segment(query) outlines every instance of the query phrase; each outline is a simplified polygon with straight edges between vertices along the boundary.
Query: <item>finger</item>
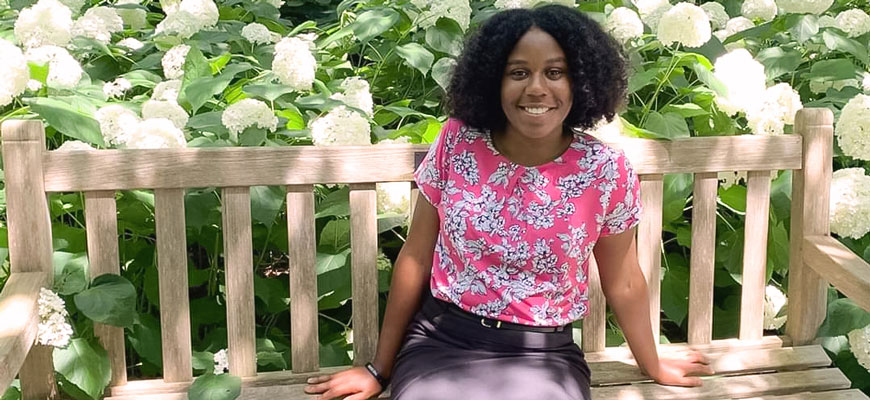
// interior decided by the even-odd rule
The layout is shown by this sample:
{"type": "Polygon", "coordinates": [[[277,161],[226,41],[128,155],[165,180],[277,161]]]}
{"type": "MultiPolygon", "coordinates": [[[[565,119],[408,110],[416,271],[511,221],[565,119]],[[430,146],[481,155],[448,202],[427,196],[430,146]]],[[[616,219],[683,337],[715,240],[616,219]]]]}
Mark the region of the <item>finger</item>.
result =
{"type": "Polygon", "coordinates": [[[319,375],[321,376],[317,376],[311,377],[307,379],[307,383],[312,384],[314,384],[326,382],[332,379],[332,375],[319,375]]]}
{"type": "Polygon", "coordinates": [[[691,351],[693,352],[690,352],[687,358],[690,362],[696,363],[709,364],[709,360],[708,359],[705,355],[701,353],[696,351],[691,351]]]}
{"type": "Polygon", "coordinates": [[[701,386],[702,385],[702,381],[700,378],[696,377],[680,377],[676,383],[676,385],[680,386],[691,387],[701,386]]]}
{"type": "Polygon", "coordinates": [[[326,382],[324,383],[313,385],[306,385],[303,390],[307,393],[312,394],[318,394],[323,393],[330,389],[330,383],[326,382]]]}
{"type": "Polygon", "coordinates": [[[697,363],[693,363],[695,364],[691,364],[685,368],[686,372],[686,375],[711,375],[715,373],[712,368],[708,365],[697,363]]]}

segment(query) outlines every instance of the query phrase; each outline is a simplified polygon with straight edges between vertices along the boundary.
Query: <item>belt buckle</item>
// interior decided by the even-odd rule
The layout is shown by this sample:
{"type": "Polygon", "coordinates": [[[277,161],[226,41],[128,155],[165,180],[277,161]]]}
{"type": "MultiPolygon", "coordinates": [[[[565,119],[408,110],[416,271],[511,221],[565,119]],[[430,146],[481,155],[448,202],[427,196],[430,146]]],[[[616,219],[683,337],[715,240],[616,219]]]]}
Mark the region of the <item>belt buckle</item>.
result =
{"type": "Polygon", "coordinates": [[[493,327],[500,330],[502,321],[498,320],[497,320],[495,325],[487,325],[486,320],[488,319],[486,318],[481,318],[480,321],[481,325],[487,328],[493,328],[493,327]]]}

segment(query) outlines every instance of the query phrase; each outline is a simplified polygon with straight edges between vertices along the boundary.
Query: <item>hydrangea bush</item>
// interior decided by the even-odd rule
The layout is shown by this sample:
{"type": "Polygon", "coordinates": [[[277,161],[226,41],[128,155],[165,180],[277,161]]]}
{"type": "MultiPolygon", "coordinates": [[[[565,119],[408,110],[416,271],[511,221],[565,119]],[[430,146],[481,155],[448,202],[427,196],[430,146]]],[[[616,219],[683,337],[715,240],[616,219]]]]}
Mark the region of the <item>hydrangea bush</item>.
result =
{"type": "MultiPolygon", "coordinates": [[[[466,34],[498,10],[557,3],[580,9],[602,24],[623,46],[630,63],[628,104],[617,119],[599,124],[591,133],[606,139],[622,136],[665,139],[695,136],[752,134],[773,135],[793,134],[795,112],[804,107],[827,107],[835,113],[835,171],[831,207],[831,233],[870,262],[870,58],[870,6],[866,0],[718,0],[714,1],[638,0],[583,1],[567,0],[362,0],[358,1],[208,0],[0,0],[0,119],[33,118],[45,121],[48,146],[59,151],[90,151],[100,149],[236,146],[360,145],[433,142],[444,121],[443,94],[466,34]]],[[[105,363],[72,363],[57,371],[69,396],[98,399],[106,386],[107,360],[90,327],[94,321],[125,327],[130,377],[159,377],[161,370],[159,303],[154,252],[154,197],[150,191],[125,191],[117,194],[122,276],[88,279],[82,196],[56,193],[50,200],[55,242],[55,294],[41,301],[40,340],[56,346],[55,357],[65,359],[84,354],[105,363]],[[92,296],[110,296],[119,307],[103,312],[87,306],[92,296]]],[[[195,372],[204,378],[197,385],[238,385],[225,371],[226,342],[219,192],[212,188],[193,188],[186,195],[187,224],[195,372]]],[[[258,367],[265,372],[290,366],[286,226],[281,188],[252,187],[258,367]]],[[[322,365],[349,365],[352,336],[350,292],[348,187],[316,186],[317,256],[322,365]]],[[[686,341],[692,175],[677,174],[665,176],[662,326],[665,340],[686,341]]],[[[745,204],[745,170],[720,173],[714,318],[714,338],[736,337],[740,292],[745,204]]],[[[785,319],[791,173],[772,173],[767,287],[765,291],[765,330],[781,330],[785,319]]],[[[867,332],[870,316],[834,292],[828,318],[819,333],[836,362],[859,387],[870,392],[867,332]]],[[[410,187],[407,183],[378,184],[379,241],[378,276],[383,302],[393,263],[407,233],[410,187]]],[[[623,339],[611,322],[607,345],[618,345],[623,339]]],[[[0,225],[0,257],[6,258],[5,226],[0,225]]],[[[8,275],[8,261],[0,270],[0,286],[8,275]]]]}

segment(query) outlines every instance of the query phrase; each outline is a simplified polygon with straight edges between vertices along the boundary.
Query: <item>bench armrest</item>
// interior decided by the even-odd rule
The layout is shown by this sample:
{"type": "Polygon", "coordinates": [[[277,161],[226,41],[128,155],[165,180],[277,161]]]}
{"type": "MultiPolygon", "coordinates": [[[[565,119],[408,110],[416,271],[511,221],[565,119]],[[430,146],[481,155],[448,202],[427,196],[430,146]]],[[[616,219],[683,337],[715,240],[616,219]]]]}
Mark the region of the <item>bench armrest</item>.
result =
{"type": "Polygon", "coordinates": [[[870,265],[837,240],[829,236],[809,236],[804,238],[803,249],[803,258],[805,263],[826,280],[865,310],[870,311],[870,265]]]}
{"type": "Polygon", "coordinates": [[[9,277],[4,288],[0,294],[0,346],[0,394],[4,393],[18,373],[28,353],[35,342],[38,330],[39,317],[38,312],[38,301],[40,288],[48,285],[48,274],[40,272],[13,272],[9,277]]]}

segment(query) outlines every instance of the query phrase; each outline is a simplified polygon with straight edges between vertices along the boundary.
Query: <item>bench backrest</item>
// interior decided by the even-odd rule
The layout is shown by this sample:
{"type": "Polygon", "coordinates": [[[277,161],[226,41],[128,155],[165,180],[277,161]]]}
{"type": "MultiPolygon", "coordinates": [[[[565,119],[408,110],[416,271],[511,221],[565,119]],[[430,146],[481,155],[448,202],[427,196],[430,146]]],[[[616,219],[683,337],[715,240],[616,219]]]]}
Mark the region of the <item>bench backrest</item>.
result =
{"type": "MultiPolygon", "coordinates": [[[[88,249],[91,276],[119,272],[115,190],[154,189],[163,354],[164,382],[192,381],[191,348],[184,208],[184,188],[217,187],[221,190],[226,273],[228,349],[231,374],[246,377],[257,375],[256,367],[250,185],[285,185],[288,229],[292,364],[293,372],[310,372],[319,369],[315,250],[314,183],[350,183],[353,319],[355,364],[373,358],[378,335],[376,182],[412,181],[412,172],[428,145],[396,145],[361,147],[202,148],[155,150],[46,151],[42,124],[37,121],[7,121],[2,128],[2,143],[6,177],[10,256],[13,271],[52,271],[52,241],[46,193],[84,191],[88,249]]],[[[791,252],[787,333],[796,344],[809,342],[824,317],[825,283],[802,265],[800,247],[804,235],[828,235],[828,203],[831,174],[832,114],[826,109],[806,109],[798,113],[795,135],[702,137],[665,141],[628,138],[612,144],[623,149],[639,174],[644,210],[638,232],[638,256],[649,286],[654,334],[659,333],[663,176],[672,173],[694,173],[688,327],[690,344],[704,344],[712,341],[713,282],[718,171],[749,171],[739,340],[762,340],[766,251],[771,170],[794,170],[791,223],[791,252]]],[[[605,303],[594,267],[590,269],[590,314],[584,322],[582,348],[589,353],[605,349],[605,303]]],[[[97,334],[110,354],[114,385],[126,383],[123,329],[97,325],[97,334]]]]}

